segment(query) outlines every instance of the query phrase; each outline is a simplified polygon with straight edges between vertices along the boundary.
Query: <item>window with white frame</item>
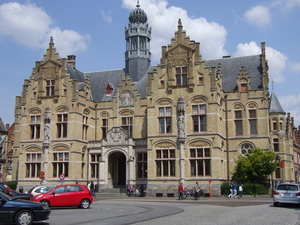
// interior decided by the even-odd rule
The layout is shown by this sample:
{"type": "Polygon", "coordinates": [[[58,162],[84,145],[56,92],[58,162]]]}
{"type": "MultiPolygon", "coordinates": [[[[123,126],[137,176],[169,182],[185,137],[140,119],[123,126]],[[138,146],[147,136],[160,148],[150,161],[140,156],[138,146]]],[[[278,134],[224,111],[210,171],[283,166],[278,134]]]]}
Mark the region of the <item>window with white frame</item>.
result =
{"type": "Polygon", "coordinates": [[[66,138],[67,136],[68,120],[68,114],[66,113],[60,113],[62,114],[57,114],[57,137],[60,138],[66,138]]]}
{"type": "Polygon", "coordinates": [[[41,116],[39,115],[31,115],[30,130],[30,138],[33,139],[39,139],[40,137],[41,121],[41,116]]]}
{"type": "Polygon", "coordinates": [[[55,92],[55,80],[46,80],[46,96],[53,96],[55,92]]]}
{"type": "Polygon", "coordinates": [[[147,152],[142,152],[144,153],[137,153],[137,178],[147,178],[147,152]]]}
{"type": "Polygon", "coordinates": [[[176,79],[176,85],[180,86],[181,85],[187,85],[187,67],[185,66],[178,66],[175,68],[176,74],[175,73],[176,79]]]}
{"type": "Polygon", "coordinates": [[[191,148],[190,151],[190,160],[191,176],[200,177],[212,176],[211,175],[211,163],[210,148],[191,148]]]}
{"type": "Polygon", "coordinates": [[[126,117],[122,117],[121,119],[122,127],[126,132],[128,136],[128,137],[132,137],[132,131],[133,133],[132,128],[133,127],[132,120],[132,116],[128,116],[126,117]]]}
{"type": "Polygon", "coordinates": [[[251,154],[254,148],[250,143],[245,143],[241,145],[241,154],[245,156],[248,154],[251,154]]]}
{"type": "Polygon", "coordinates": [[[156,176],[159,177],[174,177],[175,175],[175,149],[157,149],[156,152],[156,176]]]}
{"type": "Polygon", "coordinates": [[[250,131],[250,135],[257,135],[257,122],[256,111],[255,109],[251,109],[250,111],[249,109],[249,119],[250,131]]]}
{"type": "Polygon", "coordinates": [[[26,167],[26,177],[29,178],[39,178],[41,170],[42,159],[41,158],[41,153],[38,153],[32,152],[30,153],[26,153],[26,163],[25,161],[26,167]]]}
{"type": "Polygon", "coordinates": [[[53,163],[52,161],[53,167],[53,177],[59,177],[60,174],[64,174],[66,178],[67,176],[68,178],[69,168],[69,152],[54,152],[53,155],[53,163]]]}
{"type": "Polygon", "coordinates": [[[192,114],[193,126],[193,132],[205,132],[206,130],[206,105],[204,104],[199,104],[197,105],[192,105],[192,110],[193,116],[192,114]]]}
{"type": "Polygon", "coordinates": [[[234,111],[235,117],[235,121],[234,119],[235,124],[235,128],[236,136],[241,136],[243,134],[242,129],[243,131],[242,126],[242,111],[240,110],[236,110],[238,111],[234,111]]]}
{"type": "Polygon", "coordinates": [[[102,154],[94,154],[94,153],[90,155],[90,174],[91,178],[98,178],[99,164],[100,159],[101,155],[102,154]]]}
{"type": "Polygon", "coordinates": [[[83,140],[87,140],[88,138],[87,139],[88,127],[89,127],[88,124],[88,118],[87,116],[83,116],[83,121],[82,134],[82,138],[83,140]]]}
{"type": "Polygon", "coordinates": [[[170,133],[172,132],[171,119],[172,114],[171,107],[159,107],[159,133],[162,134],[170,133]]]}

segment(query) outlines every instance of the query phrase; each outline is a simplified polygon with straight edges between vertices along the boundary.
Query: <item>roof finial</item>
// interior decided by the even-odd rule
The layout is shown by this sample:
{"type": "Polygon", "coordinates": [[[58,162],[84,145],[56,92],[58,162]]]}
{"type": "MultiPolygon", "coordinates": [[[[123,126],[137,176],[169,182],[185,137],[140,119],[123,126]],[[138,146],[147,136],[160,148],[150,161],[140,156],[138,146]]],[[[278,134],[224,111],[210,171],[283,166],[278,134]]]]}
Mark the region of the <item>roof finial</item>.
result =
{"type": "Polygon", "coordinates": [[[178,21],[178,26],[182,26],[182,23],[180,17],[178,21]]]}
{"type": "Polygon", "coordinates": [[[274,91],[274,81],[272,79],[272,91],[274,91]]]}
{"type": "Polygon", "coordinates": [[[139,0],[137,0],[137,4],[136,7],[140,7],[139,0]]]}
{"type": "Polygon", "coordinates": [[[50,43],[53,43],[53,37],[51,35],[50,39],[50,43]]]}

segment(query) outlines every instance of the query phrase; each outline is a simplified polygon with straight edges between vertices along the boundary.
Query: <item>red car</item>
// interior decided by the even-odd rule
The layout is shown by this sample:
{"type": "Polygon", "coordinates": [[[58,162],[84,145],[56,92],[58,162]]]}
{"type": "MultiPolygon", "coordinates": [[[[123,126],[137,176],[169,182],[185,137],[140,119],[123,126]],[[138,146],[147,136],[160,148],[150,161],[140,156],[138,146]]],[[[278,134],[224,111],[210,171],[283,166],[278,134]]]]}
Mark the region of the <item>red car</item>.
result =
{"type": "Polygon", "coordinates": [[[68,184],[64,185],[61,185],[54,188],[47,192],[48,193],[39,194],[31,198],[32,201],[44,203],[42,204],[47,205],[50,207],[61,206],[78,206],[85,209],[89,208],[91,203],[93,202],[93,198],[91,194],[91,193],[85,185],[73,184],[68,184]]]}

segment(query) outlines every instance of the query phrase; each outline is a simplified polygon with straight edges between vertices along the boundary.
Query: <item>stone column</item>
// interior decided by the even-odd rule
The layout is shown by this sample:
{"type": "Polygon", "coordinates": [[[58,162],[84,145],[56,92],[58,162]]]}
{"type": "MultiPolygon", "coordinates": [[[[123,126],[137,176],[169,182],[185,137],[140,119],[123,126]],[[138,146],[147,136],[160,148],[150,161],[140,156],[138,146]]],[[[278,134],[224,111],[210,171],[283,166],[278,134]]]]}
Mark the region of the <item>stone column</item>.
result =
{"type": "Polygon", "coordinates": [[[49,159],[48,158],[49,150],[51,139],[51,114],[50,107],[46,107],[46,109],[44,115],[44,134],[43,145],[44,161],[44,165],[42,169],[45,173],[45,178],[44,180],[41,180],[41,184],[45,184],[47,183],[47,179],[46,178],[49,177],[48,170],[49,159]]]}
{"type": "Polygon", "coordinates": [[[177,105],[178,118],[177,121],[178,139],[177,137],[180,154],[180,182],[184,182],[185,178],[185,163],[184,150],[184,146],[186,138],[185,116],[185,103],[183,97],[179,97],[177,105]]]}

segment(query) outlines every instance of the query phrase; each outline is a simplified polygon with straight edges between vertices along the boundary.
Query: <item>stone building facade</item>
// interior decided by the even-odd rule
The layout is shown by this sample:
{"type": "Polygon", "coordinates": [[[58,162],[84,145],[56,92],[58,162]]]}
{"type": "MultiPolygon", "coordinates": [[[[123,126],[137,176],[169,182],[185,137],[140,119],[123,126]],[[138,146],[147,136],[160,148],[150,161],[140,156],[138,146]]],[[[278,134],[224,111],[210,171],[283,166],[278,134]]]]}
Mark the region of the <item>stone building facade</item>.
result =
{"type": "Polygon", "coordinates": [[[179,182],[183,182],[185,186],[192,187],[197,180],[206,192],[211,181],[213,195],[219,195],[222,182],[230,179],[237,157],[241,154],[246,155],[254,148],[268,149],[277,153],[285,166],[274,179],[295,180],[293,169],[293,147],[284,112],[274,92],[270,95],[269,91],[268,64],[265,52],[265,43],[261,43],[261,54],[257,55],[231,58],[227,56],[220,59],[208,60],[202,59],[200,43],[192,40],[188,37],[180,19],[174,36],[168,46],[163,46],[160,64],[154,66],[150,64],[151,54],[150,50],[151,30],[148,25],[146,13],[138,5],[130,14],[128,27],[125,31],[126,48],[125,57],[125,69],[84,73],[76,67],[76,57],[72,55],[61,59],[55,49],[53,38],[50,39],[49,46],[42,60],[37,62],[29,79],[24,81],[22,94],[16,98],[14,155],[12,164],[14,180],[25,189],[38,184],[59,184],[61,173],[64,177],[64,182],[85,184],[92,179],[102,190],[129,185],[145,184],[149,195],[176,193],[179,182]],[[45,172],[44,176],[40,178],[40,172],[45,172]]]}

